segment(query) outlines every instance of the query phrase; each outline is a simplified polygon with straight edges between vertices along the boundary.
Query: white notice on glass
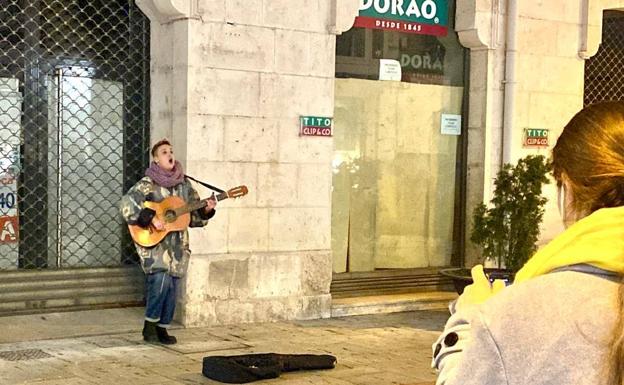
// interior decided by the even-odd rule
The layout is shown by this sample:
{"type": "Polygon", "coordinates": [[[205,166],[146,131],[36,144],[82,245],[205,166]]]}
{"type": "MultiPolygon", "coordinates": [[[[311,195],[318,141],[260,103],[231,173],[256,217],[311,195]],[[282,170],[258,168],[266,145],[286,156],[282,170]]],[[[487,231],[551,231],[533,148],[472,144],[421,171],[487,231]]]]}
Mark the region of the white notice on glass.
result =
{"type": "Polygon", "coordinates": [[[444,135],[461,135],[461,115],[449,114],[441,114],[441,133],[444,135]]]}
{"type": "Polygon", "coordinates": [[[400,62],[396,60],[390,59],[380,59],[379,80],[401,81],[401,69],[400,62]]]}

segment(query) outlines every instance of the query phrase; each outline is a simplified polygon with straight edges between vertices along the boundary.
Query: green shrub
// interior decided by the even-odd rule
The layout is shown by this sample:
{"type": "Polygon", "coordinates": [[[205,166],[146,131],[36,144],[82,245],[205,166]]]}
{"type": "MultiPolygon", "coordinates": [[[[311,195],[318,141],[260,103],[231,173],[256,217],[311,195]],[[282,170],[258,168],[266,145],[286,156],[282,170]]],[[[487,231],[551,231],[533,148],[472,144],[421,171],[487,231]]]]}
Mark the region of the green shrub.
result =
{"type": "Polygon", "coordinates": [[[505,267],[514,272],[521,268],[537,249],[536,243],[540,232],[540,225],[543,219],[544,206],[548,199],[541,196],[543,184],[550,183],[547,176],[550,169],[550,164],[543,155],[531,155],[519,160],[515,167],[506,163],[496,176],[494,194],[489,207],[482,203],[473,210],[473,221],[474,225],[470,238],[472,242],[481,247],[484,258],[493,258],[497,263],[499,267],[505,267]]]}

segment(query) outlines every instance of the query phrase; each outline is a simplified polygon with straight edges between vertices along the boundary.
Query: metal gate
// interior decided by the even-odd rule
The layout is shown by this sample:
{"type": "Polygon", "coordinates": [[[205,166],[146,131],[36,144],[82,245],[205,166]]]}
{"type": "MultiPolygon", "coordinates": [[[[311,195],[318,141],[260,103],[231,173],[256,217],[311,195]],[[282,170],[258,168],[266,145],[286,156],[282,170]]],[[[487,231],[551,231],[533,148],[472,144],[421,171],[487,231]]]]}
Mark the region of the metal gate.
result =
{"type": "Polygon", "coordinates": [[[141,280],[136,267],[136,254],[118,212],[118,203],[123,193],[140,178],[148,162],[149,134],[149,21],[131,0],[7,0],[0,9],[0,277],[4,278],[0,288],[0,315],[4,310],[120,302],[140,299],[141,280]],[[116,278],[120,280],[113,289],[125,299],[117,301],[106,290],[116,278]],[[65,292],[62,297],[46,294],[52,286],[65,292]],[[11,285],[21,286],[19,296],[11,285]],[[24,280],[35,286],[24,288],[24,280]]]}
{"type": "Polygon", "coordinates": [[[585,106],[602,101],[619,101],[624,100],[624,12],[614,11],[605,11],[603,18],[602,43],[596,55],[587,60],[585,64],[584,103],[585,106]]]}
{"type": "Polygon", "coordinates": [[[64,76],[63,70],[58,70],[57,75],[47,78],[46,85],[48,92],[48,143],[53,145],[48,151],[48,222],[48,265],[59,267],[93,266],[114,266],[120,262],[119,248],[121,244],[122,222],[116,208],[122,196],[123,158],[123,83],[90,77],[64,76]]]}

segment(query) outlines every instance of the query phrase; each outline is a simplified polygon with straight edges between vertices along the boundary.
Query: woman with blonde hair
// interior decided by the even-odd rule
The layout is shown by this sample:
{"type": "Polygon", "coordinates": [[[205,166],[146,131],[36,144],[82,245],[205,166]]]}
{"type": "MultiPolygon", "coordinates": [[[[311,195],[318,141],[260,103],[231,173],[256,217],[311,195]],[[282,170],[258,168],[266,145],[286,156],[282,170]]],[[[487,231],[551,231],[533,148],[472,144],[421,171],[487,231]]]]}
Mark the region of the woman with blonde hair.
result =
{"type": "Polygon", "coordinates": [[[452,313],[443,333],[433,346],[434,352],[432,365],[439,370],[437,385],[531,384],[624,385],[624,287],[622,277],[624,273],[624,102],[607,102],[590,106],[578,112],[565,127],[554,148],[552,156],[553,174],[559,189],[559,208],[567,229],[535,254],[517,274],[514,282],[509,288],[496,282],[491,286],[480,265],[472,269],[474,284],[469,286],[452,307],[452,313]]]}

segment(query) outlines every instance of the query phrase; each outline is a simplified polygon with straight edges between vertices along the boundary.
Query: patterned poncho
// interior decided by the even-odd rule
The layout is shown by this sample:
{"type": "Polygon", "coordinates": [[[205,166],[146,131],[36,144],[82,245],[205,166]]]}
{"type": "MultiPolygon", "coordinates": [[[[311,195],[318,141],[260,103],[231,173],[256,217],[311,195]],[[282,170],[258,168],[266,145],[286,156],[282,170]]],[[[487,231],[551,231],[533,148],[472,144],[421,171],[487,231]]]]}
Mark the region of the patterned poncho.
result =
{"type": "MultiPolygon", "coordinates": [[[[167,271],[173,276],[180,277],[184,275],[190,255],[188,230],[177,232],[171,232],[156,246],[148,248],[135,244],[137,250],[140,257],[143,270],[147,274],[163,271],[167,271]]],[[[143,203],[147,200],[158,202],[170,196],[179,196],[188,203],[196,202],[200,199],[198,194],[186,178],[183,182],[171,188],[162,187],[153,182],[151,178],[146,176],[136,183],[121,200],[121,213],[128,224],[137,224],[143,207],[143,203]]],[[[202,209],[191,212],[191,220],[190,227],[200,227],[206,225],[209,219],[214,215],[214,211],[207,213],[202,209]]]]}

